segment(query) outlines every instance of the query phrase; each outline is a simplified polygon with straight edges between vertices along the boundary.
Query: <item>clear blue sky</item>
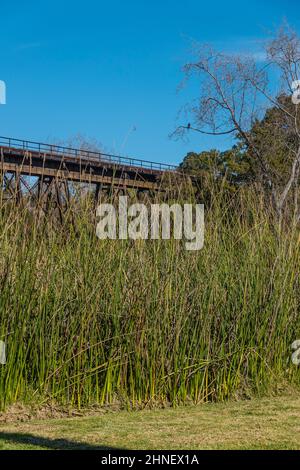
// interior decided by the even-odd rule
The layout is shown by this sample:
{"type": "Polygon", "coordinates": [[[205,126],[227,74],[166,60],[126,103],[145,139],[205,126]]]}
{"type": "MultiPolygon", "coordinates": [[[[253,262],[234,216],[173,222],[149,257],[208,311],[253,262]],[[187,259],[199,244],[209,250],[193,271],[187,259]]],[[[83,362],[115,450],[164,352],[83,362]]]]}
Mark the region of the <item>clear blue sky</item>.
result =
{"type": "Polygon", "coordinates": [[[174,129],[178,110],[189,97],[187,90],[179,95],[176,90],[182,76],[180,69],[187,57],[191,38],[200,42],[210,42],[229,52],[256,52],[256,40],[266,35],[266,31],[279,25],[285,16],[294,28],[300,30],[299,4],[297,0],[236,1],[164,0],[57,1],[16,1],[10,2],[1,2],[0,57],[0,78],[7,83],[7,104],[0,107],[0,134],[32,140],[51,141],[64,141],[79,133],[102,142],[104,148],[109,151],[156,161],[178,163],[189,150],[199,151],[210,147],[225,148],[229,143],[224,139],[210,138],[194,135],[189,142],[173,141],[168,138],[169,133],[174,129]],[[135,131],[130,132],[133,126],[137,127],[135,131]]]}

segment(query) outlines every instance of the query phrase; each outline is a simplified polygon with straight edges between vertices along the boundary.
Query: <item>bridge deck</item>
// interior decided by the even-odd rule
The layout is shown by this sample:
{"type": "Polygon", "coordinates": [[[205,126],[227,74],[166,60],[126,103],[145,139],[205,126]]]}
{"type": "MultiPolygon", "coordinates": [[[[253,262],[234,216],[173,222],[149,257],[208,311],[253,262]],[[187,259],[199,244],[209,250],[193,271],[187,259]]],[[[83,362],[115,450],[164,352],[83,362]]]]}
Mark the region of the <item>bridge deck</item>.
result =
{"type": "Polygon", "coordinates": [[[84,149],[77,149],[4,137],[0,137],[1,168],[2,172],[11,172],[24,175],[52,177],[71,181],[86,182],[97,184],[140,189],[158,189],[162,176],[166,173],[174,173],[178,170],[175,166],[154,162],[117,156],[84,149]]]}

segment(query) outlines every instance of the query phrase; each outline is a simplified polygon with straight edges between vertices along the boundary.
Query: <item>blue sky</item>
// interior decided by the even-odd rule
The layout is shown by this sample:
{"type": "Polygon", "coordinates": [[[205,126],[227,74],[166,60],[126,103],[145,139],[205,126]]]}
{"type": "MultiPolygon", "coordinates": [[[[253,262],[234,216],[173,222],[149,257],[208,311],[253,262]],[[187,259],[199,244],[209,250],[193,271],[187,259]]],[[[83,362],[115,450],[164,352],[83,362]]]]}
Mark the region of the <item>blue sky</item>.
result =
{"type": "Polygon", "coordinates": [[[0,57],[0,79],[5,80],[7,87],[7,104],[0,107],[0,135],[43,141],[66,141],[80,133],[87,138],[99,140],[106,151],[156,161],[179,163],[188,151],[199,151],[209,148],[226,148],[231,143],[224,138],[211,138],[193,134],[188,142],[170,140],[168,136],[175,128],[177,114],[182,105],[190,98],[188,88],[178,95],[177,88],[182,78],[181,68],[188,57],[191,39],[201,42],[211,42],[217,47],[230,52],[258,52],[257,41],[265,36],[268,30],[276,28],[285,16],[290,24],[300,31],[299,7],[297,0],[234,1],[159,0],[62,1],[27,1],[1,2],[0,57]]]}

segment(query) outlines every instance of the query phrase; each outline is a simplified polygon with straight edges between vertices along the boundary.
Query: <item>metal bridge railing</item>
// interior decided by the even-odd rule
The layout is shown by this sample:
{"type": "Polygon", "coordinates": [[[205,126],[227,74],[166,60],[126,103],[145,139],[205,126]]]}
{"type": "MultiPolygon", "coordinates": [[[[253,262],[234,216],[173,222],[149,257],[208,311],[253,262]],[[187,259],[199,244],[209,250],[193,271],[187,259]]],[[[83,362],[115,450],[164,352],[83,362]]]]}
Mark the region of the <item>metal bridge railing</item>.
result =
{"type": "Polygon", "coordinates": [[[54,156],[60,155],[61,156],[71,156],[80,159],[90,160],[92,162],[96,161],[126,166],[132,166],[146,169],[164,171],[176,171],[178,168],[174,165],[172,165],[144,160],[135,158],[125,157],[94,151],[82,149],[78,149],[56,145],[18,139],[0,136],[0,146],[11,148],[21,149],[25,151],[31,151],[54,156]]]}

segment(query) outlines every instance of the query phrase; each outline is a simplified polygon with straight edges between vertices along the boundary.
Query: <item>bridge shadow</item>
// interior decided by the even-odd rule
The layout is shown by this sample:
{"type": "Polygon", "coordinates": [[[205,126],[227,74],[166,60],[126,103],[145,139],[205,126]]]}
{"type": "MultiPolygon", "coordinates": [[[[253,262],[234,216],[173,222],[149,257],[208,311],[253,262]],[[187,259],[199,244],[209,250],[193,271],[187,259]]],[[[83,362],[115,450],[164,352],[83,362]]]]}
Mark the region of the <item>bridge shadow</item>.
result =
{"type": "Polygon", "coordinates": [[[21,444],[42,447],[47,449],[58,450],[112,450],[116,451],[121,449],[111,447],[103,445],[93,445],[86,443],[82,442],[78,442],[66,439],[52,439],[38,436],[31,434],[0,432],[0,448],[1,446],[1,441],[12,442],[10,443],[21,444]]]}

